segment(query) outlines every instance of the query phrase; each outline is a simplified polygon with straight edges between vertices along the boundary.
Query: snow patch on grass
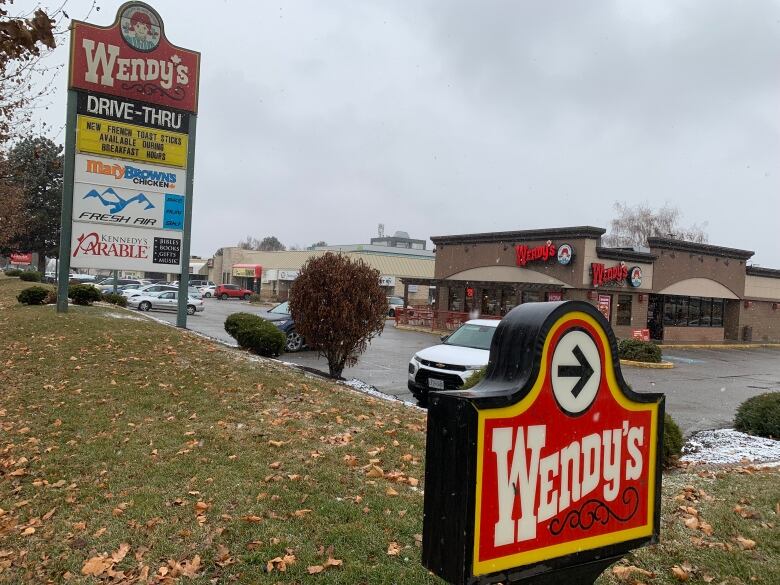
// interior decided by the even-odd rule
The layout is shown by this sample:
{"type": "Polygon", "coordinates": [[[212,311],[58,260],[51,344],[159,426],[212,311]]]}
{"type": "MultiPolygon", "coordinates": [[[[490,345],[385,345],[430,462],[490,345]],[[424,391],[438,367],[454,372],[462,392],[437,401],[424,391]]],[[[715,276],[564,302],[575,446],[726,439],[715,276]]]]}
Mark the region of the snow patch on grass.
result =
{"type": "Polygon", "coordinates": [[[680,461],[695,463],[724,464],[732,464],[746,462],[758,463],[780,461],[780,441],[750,435],[731,429],[717,429],[698,432],[692,436],[683,448],[683,455],[680,461]]]}

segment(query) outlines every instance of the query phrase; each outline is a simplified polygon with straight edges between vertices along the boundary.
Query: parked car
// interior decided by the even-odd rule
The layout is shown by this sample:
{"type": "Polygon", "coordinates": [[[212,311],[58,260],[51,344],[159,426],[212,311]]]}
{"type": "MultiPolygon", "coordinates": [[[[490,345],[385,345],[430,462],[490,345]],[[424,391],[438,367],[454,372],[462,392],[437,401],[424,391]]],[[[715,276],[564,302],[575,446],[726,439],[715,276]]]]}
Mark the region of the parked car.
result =
{"type": "Polygon", "coordinates": [[[305,347],[305,341],[302,335],[295,330],[294,322],[289,310],[289,303],[286,301],[258,315],[270,321],[280,330],[286,335],[285,352],[295,353],[301,350],[305,347]]]}
{"type": "Polygon", "coordinates": [[[190,279],[189,286],[191,286],[199,289],[204,287],[211,286],[216,286],[214,282],[211,281],[198,279],[194,280],[190,279]]]}
{"type": "Polygon", "coordinates": [[[253,293],[251,290],[242,288],[236,285],[230,284],[221,284],[216,287],[214,296],[220,299],[225,300],[229,298],[242,298],[247,301],[253,293]]]}
{"type": "MultiPolygon", "coordinates": [[[[156,293],[151,293],[135,296],[128,299],[128,306],[136,308],[141,311],[160,310],[171,310],[176,311],[178,308],[178,291],[163,291],[156,293]]],[[[204,310],[204,305],[202,300],[193,298],[188,296],[187,303],[187,314],[193,315],[204,310]]]]}
{"type": "Polygon", "coordinates": [[[167,291],[174,291],[179,290],[175,287],[164,284],[149,284],[147,285],[127,285],[127,287],[123,289],[121,294],[129,298],[140,295],[144,295],[150,293],[157,293],[167,291]]]}
{"type": "Polygon", "coordinates": [[[214,296],[215,296],[216,286],[217,285],[208,285],[210,286],[205,286],[200,289],[202,296],[206,298],[210,298],[214,296]]]}
{"type": "MultiPolygon", "coordinates": [[[[114,288],[114,278],[105,279],[94,285],[99,289],[101,293],[109,293],[113,292],[114,288]]],[[[143,280],[139,279],[125,279],[121,278],[116,281],[117,283],[117,288],[122,285],[133,284],[143,285],[148,284],[148,281],[143,280]]]]}
{"type": "Polygon", "coordinates": [[[403,298],[395,296],[389,296],[385,298],[387,298],[388,306],[388,317],[395,317],[395,308],[404,308],[404,302],[403,298]]]}
{"type": "Polygon", "coordinates": [[[430,391],[453,390],[459,389],[474,372],[486,366],[488,362],[490,345],[500,320],[475,319],[466,322],[450,335],[442,338],[442,343],[419,351],[410,360],[408,368],[408,389],[421,404],[426,404],[430,391]]]}

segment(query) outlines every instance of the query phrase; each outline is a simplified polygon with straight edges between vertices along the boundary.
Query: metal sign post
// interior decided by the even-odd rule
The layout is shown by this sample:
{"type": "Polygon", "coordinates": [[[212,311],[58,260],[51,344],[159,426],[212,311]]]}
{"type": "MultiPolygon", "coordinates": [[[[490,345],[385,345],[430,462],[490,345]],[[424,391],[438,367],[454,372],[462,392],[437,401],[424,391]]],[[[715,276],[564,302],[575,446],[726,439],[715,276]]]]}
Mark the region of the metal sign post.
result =
{"type": "Polygon", "coordinates": [[[614,334],[601,312],[587,302],[571,301],[522,304],[509,312],[496,329],[492,344],[485,380],[470,390],[432,393],[428,416],[422,564],[452,584],[495,583],[555,584],[564,583],[591,584],[605,568],[633,548],[658,541],[660,529],[660,501],[664,395],[633,393],[622,379],[614,334]]]}
{"type": "Polygon", "coordinates": [[[58,312],[66,312],[68,275],[71,267],[113,270],[115,278],[119,271],[180,273],[184,294],[180,295],[180,326],[185,327],[194,165],[194,141],[200,58],[199,53],[169,43],[160,14],[143,2],[131,1],[120,6],[114,23],[106,28],[75,20],[71,27],[71,57],[69,67],[69,82],[58,294],[58,312]]]}

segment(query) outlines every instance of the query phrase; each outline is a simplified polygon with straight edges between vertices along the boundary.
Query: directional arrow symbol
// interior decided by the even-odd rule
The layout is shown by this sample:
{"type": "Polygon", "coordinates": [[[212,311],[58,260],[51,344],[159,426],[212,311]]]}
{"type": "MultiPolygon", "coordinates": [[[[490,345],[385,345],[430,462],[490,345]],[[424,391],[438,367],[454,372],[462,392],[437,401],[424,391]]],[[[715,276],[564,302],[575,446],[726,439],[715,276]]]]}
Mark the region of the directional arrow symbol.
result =
{"type": "Polygon", "coordinates": [[[572,351],[573,355],[577,358],[579,365],[558,365],[558,377],[578,377],[579,379],[572,389],[571,392],[576,399],[595,371],[587,360],[579,345],[576,345],[572,351]]]}

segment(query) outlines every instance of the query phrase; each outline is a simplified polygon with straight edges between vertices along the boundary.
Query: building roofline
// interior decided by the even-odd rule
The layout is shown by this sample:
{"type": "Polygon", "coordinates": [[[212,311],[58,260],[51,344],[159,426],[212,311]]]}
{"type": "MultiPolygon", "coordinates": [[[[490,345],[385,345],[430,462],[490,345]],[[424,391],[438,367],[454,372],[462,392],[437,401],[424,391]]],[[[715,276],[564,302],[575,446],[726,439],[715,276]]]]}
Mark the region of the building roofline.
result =
{"type": "Polygon", "coordinates": [[[592,226],[578,226],[574,227],[567,227],[526,230],[454,235],[433,236],[430,238],[436,245],[447,244],[472,243],[491,243],[495,242],[536,240],[574,238],[599,238],[606,233],[605,229],[592,226]]]}
{"type": "Polygon", "coordinates": [[[596,251],[599,258],[637,262],[652,263],[658,256],[648,252],[642,252],[617,248],[612,248],[597,246],[596,251]]]}
{"type": "Polygon", "coordinates": [[[759,276],[763,277],[776,278],[780,279],[780,269],[775,269],[756,266],[746,266],[746,274],[752,276],[759,276]]]}
{"type": "Polygon", "coordinates": [[[686,241],[673,238],[661,237],[648,237],[648,245],[650,248],[665,249],[716,256],[746,260],[753,256],[755,252],[753,251],[725,247],[707,244],[686,241]]]}

